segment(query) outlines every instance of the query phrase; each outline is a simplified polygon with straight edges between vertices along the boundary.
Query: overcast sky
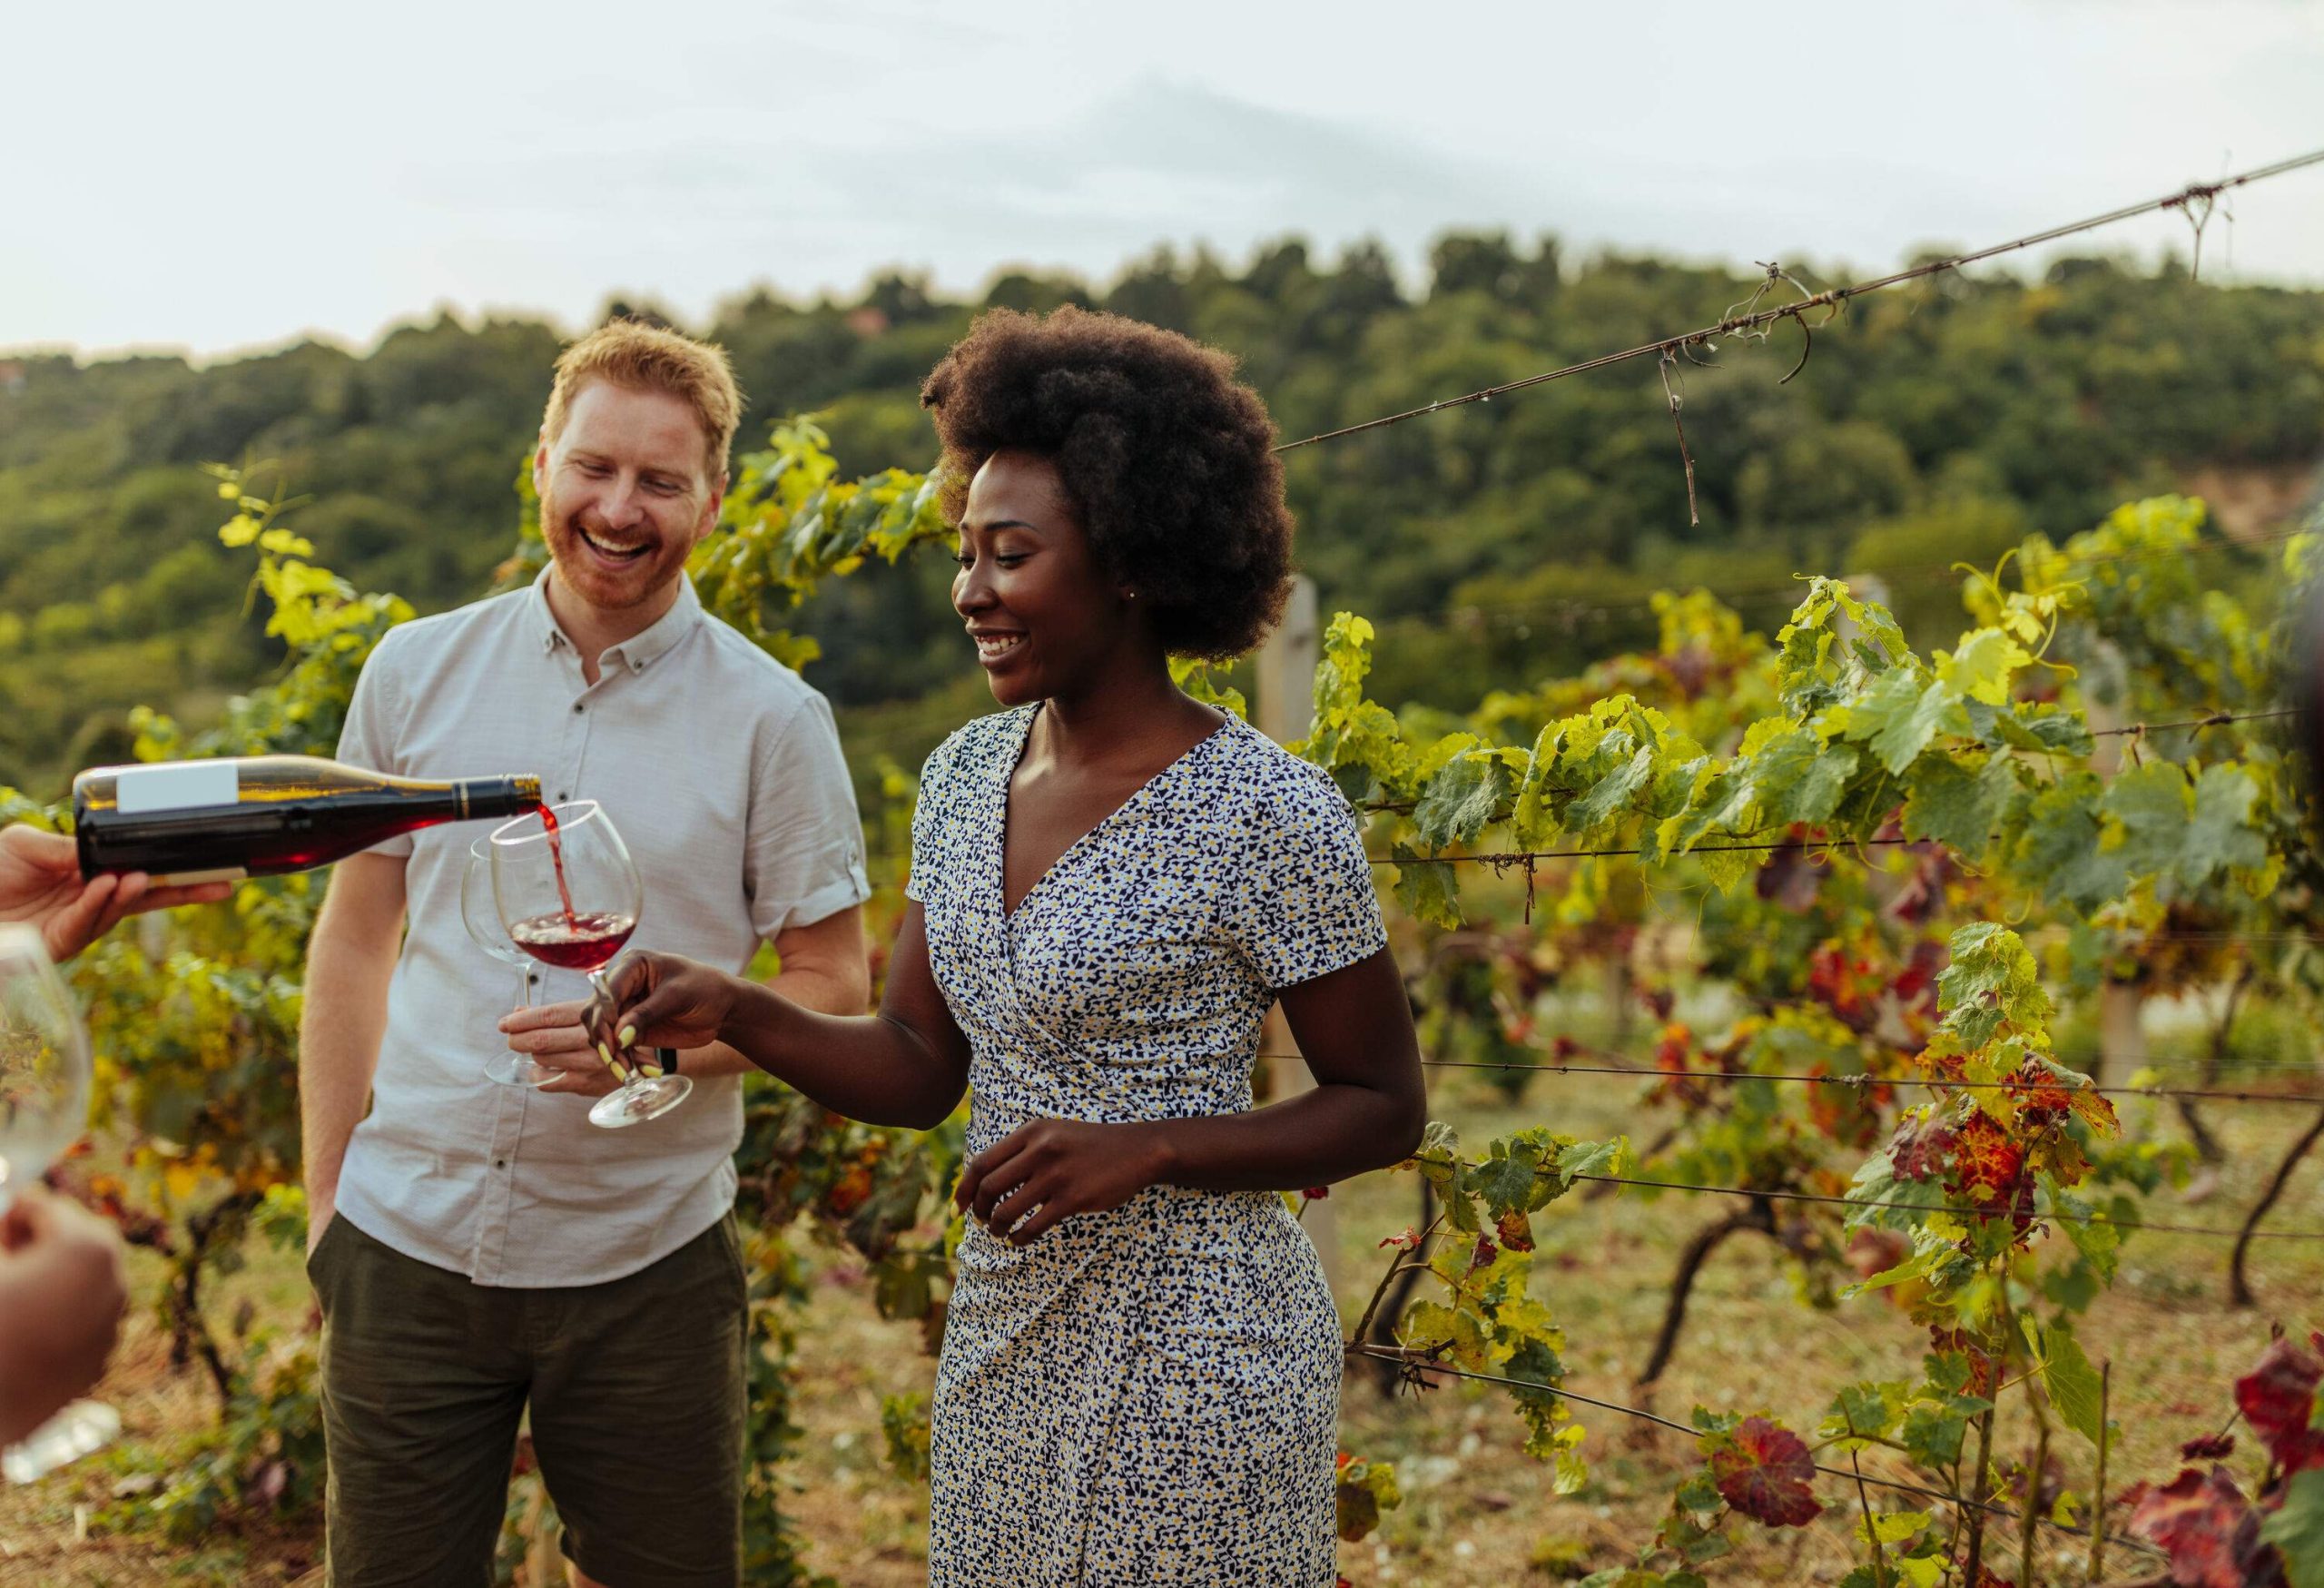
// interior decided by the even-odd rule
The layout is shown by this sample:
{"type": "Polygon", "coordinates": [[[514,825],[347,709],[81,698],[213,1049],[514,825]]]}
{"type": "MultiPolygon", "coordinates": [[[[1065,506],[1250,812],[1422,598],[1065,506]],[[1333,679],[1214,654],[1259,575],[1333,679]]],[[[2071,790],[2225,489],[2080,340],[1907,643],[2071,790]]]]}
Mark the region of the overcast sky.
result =
{"type": "MultiPolygon", "coordinates": [[[[1069,267],[1100,279],[1155,242],[1206,241],[1237,261],[1258,241],[1298,231],[1324,250],[1374,233],[1411,266],[1448,226],[1556,231],[1576,252],[1603,246],[1874,271],[1927,244],[1978,245],[2324,146],[2324,6],[2308,0],[1951,0],[1951,4],[1787,7],[1653,0],[1502,4],[1178,0],[1137,6],[1050,0],[558,4],[128,4],[0,7],[0,346],[161,347],[210,356],[320,332],[354,347],[438,307],[537,312],[574,328],[613,293],[649,297],[690,319],[756,281],[803,297],[900,262],[967,291],[1010,263],[1069,267]]],[[[2205,237],[2206,276],[2324,284],[2324,166],[2246,189],[2205,237]]],[[[2095,244],[2143,253],[2188,245],[2186,222],[2162,215],[2102,232],[2095,244]]]]}

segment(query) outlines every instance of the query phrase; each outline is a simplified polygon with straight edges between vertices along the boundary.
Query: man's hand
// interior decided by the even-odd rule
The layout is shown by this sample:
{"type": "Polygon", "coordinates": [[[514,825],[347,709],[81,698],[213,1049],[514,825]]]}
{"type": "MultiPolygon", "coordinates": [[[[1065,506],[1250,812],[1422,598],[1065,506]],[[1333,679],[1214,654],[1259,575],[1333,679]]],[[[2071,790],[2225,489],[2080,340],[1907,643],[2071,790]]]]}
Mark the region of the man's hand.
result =
{"type": "Polygon", "coordinates": [[[74,955],[128,914],[185,904],[219,902],[231,892],[229,883],[153,888],[145,873],[104,874],[84,883],[80,875],[75,842],[70,836],[46,833],[22,823],[0,827],[0,921],[27,921],[42,932],[50,957],[60,963],[74,955]]]}
{"type": "Polygon", "coordinates": [[[616,1090],[624,1081],[606,1055],[601,1054],[582,1021],[587,1002],[570,1001],[515,1010],[498,1022],[498,1030],[507,1035],[507,1048],[559,1074],[535,1089],[544,1093],[601,1096],[616,1090]]]}
{"type": "Polygon", "coordinates": [[[0,1220],[0,1338],[8,1342],[5,1359],[0,1359],[0,1443],[18,1439],[96,1383],[114,1346],[126,1296],[119,1238],[108,1225],[78,1207],[32,1188],[18,1194],[0,1220]]]}
{"type": "Polygon", "coordinates": [[[309,1197],[306,1238],[306,1257],[310,1259],[335,1215],[335,1197],[319,1197],[310,1192],[309,1197]]]}

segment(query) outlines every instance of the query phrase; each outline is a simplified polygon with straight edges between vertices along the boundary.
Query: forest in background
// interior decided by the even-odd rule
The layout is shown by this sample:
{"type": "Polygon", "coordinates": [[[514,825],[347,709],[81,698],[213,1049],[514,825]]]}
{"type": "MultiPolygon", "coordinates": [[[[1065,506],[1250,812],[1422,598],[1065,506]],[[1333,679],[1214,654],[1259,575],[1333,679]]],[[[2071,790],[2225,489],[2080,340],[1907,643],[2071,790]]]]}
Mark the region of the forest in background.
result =
{"type": "MultiPolygon", "coordinates": [[[[1377,696],[1446,705],[1652,637],[1651,589],[1706,585],[1758,623],[1780,619],[1799,568],[1878,572],[1917,641],[1960,624],[1955,559],[1987,565],[2031,531],[2072,535],[2126,498],[2179,488],[2210,498],[2217,535],[2260,537],[2312,499],[2324,422],[2324,292],[2198,281],[2174,261],[2146,271],[2106,257],[2076,257],[2034,273],[1953,273],[1856,302],[1817,336],[1799,378],[1777,384],[1804,351],[1795,325],[1677,368],[1701,521],[1689,524],[1688,484],[1660,380],[1640,364],[1298,452],[1286,461],[1304,564],[1325,603],[1373,613],[1386,631],[1377,696]]],[[[544,320],[438,317],[394,329],[362,355],[317,340],[219,363],[0,352],[0,783],[53,798],[76,766],[129,757],[128,708],[150,702],[196,725],[271,675],[281,656],[258,613],[235,616],[248,566],[215,542],[215,486],[198,463],[261,464],[313,500],[300,518],[320,559],[365,589],[398,591],[425,613],[477,597],[519,544],[517,478],[536,429],[561,333],[544,320]]],[[[1233,352],[1290,439],[1709,323],[1765,284],[1764,274],[1614,253],[1568,261],[1554,240],[1455,232],[1438,241],[1416,291],[1375,243],[1357,242],[1326,261],[1296,238],[1262,248],[1239,270],[1206,252],[1156,251],[1099,289],[1064,276],[1001,275],[978,301],[947,298],[906,273],[882,275],[854,299],[796,302],[763,289],[734,298],[695,330],[728,348],[750,403],[736,450],[755,451],[775,419],[816,413],[848,475],[928,464],[934,449],[917,383],[981,307],[1088,303],[1179,329],[1233,352]]],[[[844,581],[808,614],[824,653],[809,675],[856,723],[906,723],[880,747],[911,755],[968,709],[973,669],[944,602],[945,565],[924,558],[901,571],[844,581]]],[[[2270,577],[2269,547],[2221,548],[2212,581],[2256,592],[2270,577]]],[[[1812,290],[1832,279],[1788,266],[1812,290]]]]}

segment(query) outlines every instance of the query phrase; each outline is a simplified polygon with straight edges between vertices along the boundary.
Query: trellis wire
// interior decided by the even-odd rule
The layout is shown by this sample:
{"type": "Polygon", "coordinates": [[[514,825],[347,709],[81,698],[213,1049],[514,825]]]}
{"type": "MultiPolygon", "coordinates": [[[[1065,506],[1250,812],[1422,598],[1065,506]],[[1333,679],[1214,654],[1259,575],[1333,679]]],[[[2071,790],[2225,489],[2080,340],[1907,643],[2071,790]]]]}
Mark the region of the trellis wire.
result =
{"type": "MultiPolygon", "coordinates": [[[[1827,1085],[1861,1090],[1876,1086],[1909,1086],[1938,1090],[2030,1090],[2024,1082],[1954,1080],[1926,1078],[1876,1075],[1815,1075],[1807,1073],[1713,1070],[1671,1070],[1637,1066],[1588,1066],[1551,1060],[1544,1062],[1422,1060],[1423,1068],[1484,1070],[1527,1073],[1616,1075],[1676,1082],[1700,1080],[1723,1082],[1766,1081],[1827,1085]]],[[[2061,1090],[2078,1094],[2314,1106],[2314,1095],[2211,1089],[2061,1084],[2061,1090]]],[[[1296,1055],[1264,1054],[1265,1058],[1289,1058],[1296,1055]]]]}
{"type": "MultiPolygon", "coordinates": [[[[1745,1198],[1758,1198],[1863,1208],[1880,1208],[1987,1218],[2015,1216],[2014,1204],[1982,1207],[1972,1204],[1929,1204],[1885,1199],[1856,1198],[1798,1191],[1711,1186],[1636,1178],[1581,1173],[1571,1179],[1608,1184],[1745,1198]]],[[[2100,1214],[2080,1215],[2054,1210],[2027,1214],[2028,1218],[2096,1227],[2102,1225],[2127,1231],[2237,1238],[2246,1234],[2241,1229],[2116,1219],[2100,1214]]],[[[2324,1229],[2250,1231],[2254,1238],[2324,1241],[2324,1229]]],[[[1533,1172],[1543,1178],[1561,1172],[1550,1166],[1533,1172]]]]}
{"type": "MultiPolygon", "coordinates": [[[[1281,453],[1382,428],[1643,357],[1671,358],[1724,336],[1734,336],[1790,319],[1807,330],[1807,311],[1835,308],[1856,297],[2151,212],[2210,203],[2224,192],[2324,161],[2324,149],[2207,183],[2193,183],[2180,192],[1971,252],[1929,261],[1883,277],[1833,289],[1773,308],[1726,318],[1710,326],[1570,364],[1557,369],[1278,445],[1274,450],[1281,453]]],[[[1781,272],[1770,266],[1770,280],[1781,272]]]]}
{"type": "MultiPolygon", "coordinates": [[[[1698,1438],[1703,1431],[1642,1408],[1589,1396],[1556,1386],[1466,1370],[1433,1362],[1405,1348],[1388,1348],[1354,1341],[1344,1346],[1345,1354],[1387,1362],[1413,1370],[1545,1395],[1626,1415],[1698,1438]]],[[[2020,1512],[1929,1487],[1841,1470],[1811,1461],[1810,1465],[1817,1473],[1852,1482],[1862,1482],[2016,1520],[2020,1512]]],[[[2037,1519],[2045,1525],[2079,1536],[2089,1536],[2086,1529],[2037,1513],[2037,1519]]],[[[2147,1541],[2132,1536],[2124,1542],[2157,1553],[2162,1553],[2147,1541]]]]}

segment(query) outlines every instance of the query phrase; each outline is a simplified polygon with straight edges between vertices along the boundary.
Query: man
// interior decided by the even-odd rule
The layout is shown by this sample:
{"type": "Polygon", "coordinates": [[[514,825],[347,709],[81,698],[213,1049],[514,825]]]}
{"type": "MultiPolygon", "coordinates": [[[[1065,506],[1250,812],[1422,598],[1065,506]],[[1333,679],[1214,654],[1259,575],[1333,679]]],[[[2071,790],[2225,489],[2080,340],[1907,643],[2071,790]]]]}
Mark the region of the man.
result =
{"type": "MultiPolygon", "coordinates": [[[[579,1582],[635,1588],[738,1582],[745,1282],[731,1213],[741,1121],[740,1056],[718,1045],[678,1056],[696,1089],[677,1110],[626,1130],[589,1125],[586,1104],[615,1084],[577,1023],[586,983],[563,970],[565,998],[508,1019],[506,1042],[565,1072],[537,1091],[485,1080],[508,1005],[506,972],[467,936],[458,902],[471,830],[448,826],[404,837],[340,863],[311,940],[301,1043],[302,1120],[310,1223],[309,1267],[323,1307],[329,1571],[337,1587],[487,1583],[520,1415],[529,1408],[532,1439],[579,1582]]],[[[869,993],[859,906],[867,894],[858,818],[828,707],[818,694],[700,606],[683,566],[717,518],[740,400],[722,352],[672,333],[619,321],[580,340],[561,357],[532,467],[551,564],[531,587],[396,628],[362,671],[339,751],[342,760],[396,774],[538,773],[550,800],[596,799],[633,852],[646,901],[635,942],[743,969],[763,940],[779,952],[783,994],[827,1012],[862,1012],[869,993]]]]}
{"type": "MultiPolygon", "coordinates": [[[[18,1440],[97,1382],[115,1342],[126,1296],[120,1240],[108,1223],[29,1186],[16,1190],[0,1218],[0,1445],[18,1440]]],[[[153,889],[143,873],[82,880],[74,840],[18,823],[0,827],[0,921],[26,922],[40,932],[49,956],[61,964],[131,912],[222,899],[231,890],[224,883],[153,889]]]]}

